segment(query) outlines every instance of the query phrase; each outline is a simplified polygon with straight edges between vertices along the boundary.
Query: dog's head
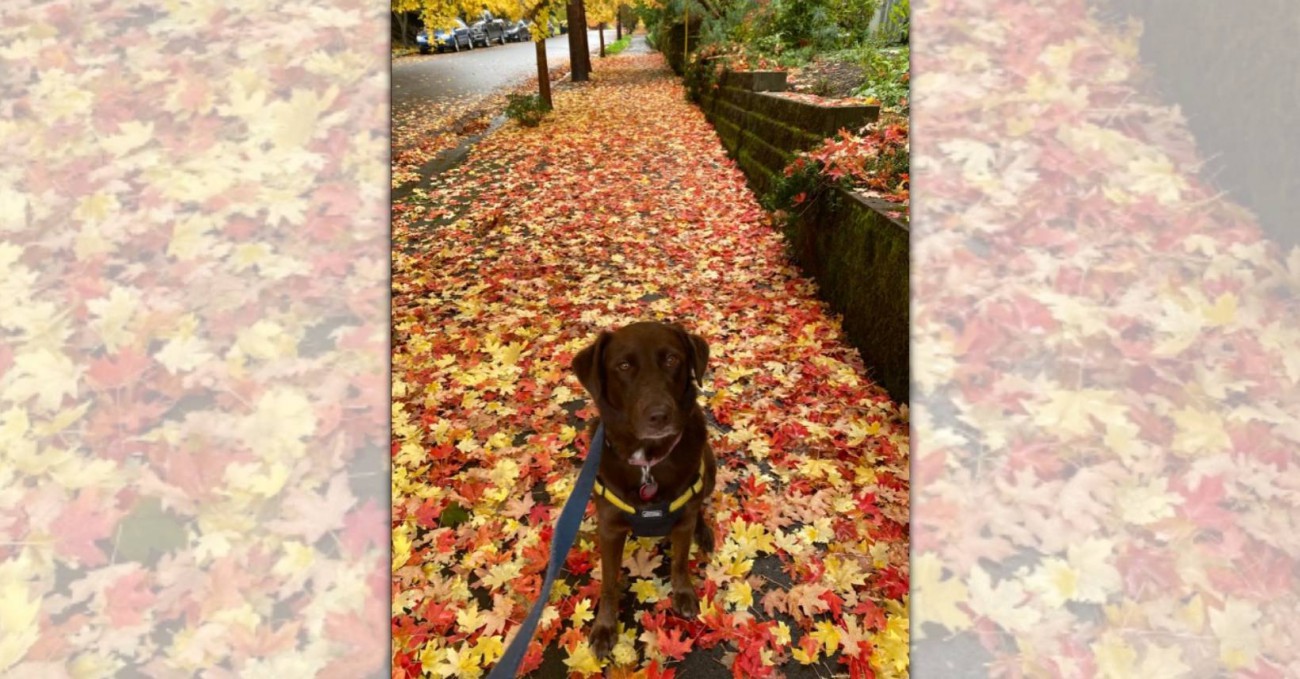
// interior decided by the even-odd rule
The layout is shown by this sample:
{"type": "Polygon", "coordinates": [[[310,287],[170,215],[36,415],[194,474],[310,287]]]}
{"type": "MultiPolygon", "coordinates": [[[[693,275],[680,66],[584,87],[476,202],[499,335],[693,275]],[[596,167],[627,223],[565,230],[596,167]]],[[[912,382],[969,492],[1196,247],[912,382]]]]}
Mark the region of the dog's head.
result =
{"type": "Polygon", "coordinates": [[[603,331],[592,345],[584,349],[574,357],[572,367],[579,380],[596,401],[605,421],[624,427],[637,438],[646,441],[669,438],[680,434],[696,397],[696,386],[702,382],[709,355],[708,344],[699,336],[688,332],[681,325],[653,322],[642,322],[626,326],[614,332],[603,331]]]}

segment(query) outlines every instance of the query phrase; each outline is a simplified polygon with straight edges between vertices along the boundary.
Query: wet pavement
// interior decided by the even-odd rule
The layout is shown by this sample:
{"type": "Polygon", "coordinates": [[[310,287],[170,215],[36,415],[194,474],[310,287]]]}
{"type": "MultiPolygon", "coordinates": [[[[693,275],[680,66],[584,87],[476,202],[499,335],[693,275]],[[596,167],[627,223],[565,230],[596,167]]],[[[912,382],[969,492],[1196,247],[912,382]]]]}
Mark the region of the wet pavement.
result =
{"type": "MultiPolygon", "coordinates": [[[[484,94],[512,85],[536,74],[536,53],[532,42],[498,44],[452,53],[408,56],[393,61],[391,79],[392,106],[394,111],[422,103],[439,102],[470,94],[484,94]]],[[[548,67],[553,67],[569,60],[568,35],[561,35],[546,40],[548,67]]],[[[591,30],[588,36],[589,45],[594,52],[599,49],[598,31],[591,30]]],[[[615,29],[605,29],[606,45],[614,41],[615,29]]]]}

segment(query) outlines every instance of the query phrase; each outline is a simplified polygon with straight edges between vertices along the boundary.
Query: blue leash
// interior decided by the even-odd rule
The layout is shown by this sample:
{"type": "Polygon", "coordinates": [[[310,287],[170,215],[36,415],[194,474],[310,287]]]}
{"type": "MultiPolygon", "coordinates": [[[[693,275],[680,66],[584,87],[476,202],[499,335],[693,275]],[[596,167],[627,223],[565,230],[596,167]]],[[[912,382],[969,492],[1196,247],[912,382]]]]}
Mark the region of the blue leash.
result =
{"type": "Polygon", "coordinates": [[[562,509],[554,529],[549,560],[540,595],[518,630],[510,645],[489,674],[487,679],[511,679],[515,677],[529,644],[535,635],[540,616],[550,596],[556,576],[563,565],[574,542],[588,503],[591,498],[604,441],[603,422],[596,429],[586,458],[571,493],[562,509]]]}

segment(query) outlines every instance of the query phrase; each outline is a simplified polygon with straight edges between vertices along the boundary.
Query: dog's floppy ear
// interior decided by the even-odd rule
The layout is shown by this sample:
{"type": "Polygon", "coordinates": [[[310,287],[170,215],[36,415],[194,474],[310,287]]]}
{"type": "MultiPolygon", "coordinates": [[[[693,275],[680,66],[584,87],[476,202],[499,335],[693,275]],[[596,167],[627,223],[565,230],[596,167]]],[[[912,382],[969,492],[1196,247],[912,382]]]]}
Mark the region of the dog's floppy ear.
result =
{"type": "Polygon", "coordinates": [[[573,371],[584,387],[594,399],[599,399],[602,395],[604,369],[603,364],[604,351],[613,335],[607,331],[601,331],[595,342],[582,350],[574,356],[571,366],[573,371]]]}
{"type": "Polygon", "coordinates": [[[688,332],[682,325],[674,323],[673,327],[682,338],[687,351],[687,363],[691,366],[695,380],[699,386],[703,386],[703,380],[709,357],[709,346],[701,336],[688,332]]]}

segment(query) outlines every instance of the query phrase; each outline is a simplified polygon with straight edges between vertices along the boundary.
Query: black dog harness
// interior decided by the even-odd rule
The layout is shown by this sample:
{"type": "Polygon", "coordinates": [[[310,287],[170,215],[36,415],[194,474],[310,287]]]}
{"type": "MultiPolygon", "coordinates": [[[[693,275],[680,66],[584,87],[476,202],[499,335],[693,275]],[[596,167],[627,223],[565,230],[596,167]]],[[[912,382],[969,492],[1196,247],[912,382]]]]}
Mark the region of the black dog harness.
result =
{"type": "Polygon", "coordinates": [[[704,484],[705,463],[702,457],[696,478],[680,496],[670,502],[664,502],[640,508],[636,508],[624,501],[611,491],[598,479],[594,482],[593,495],[604,498],[626,515],[631,527],[632,535],[639,537],[662,537],[667,536],[680,519],[688,501],[702,492],[704,484]]]}

